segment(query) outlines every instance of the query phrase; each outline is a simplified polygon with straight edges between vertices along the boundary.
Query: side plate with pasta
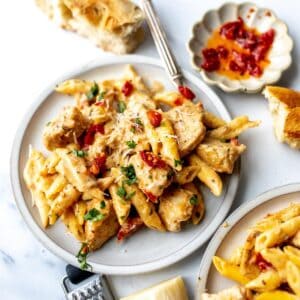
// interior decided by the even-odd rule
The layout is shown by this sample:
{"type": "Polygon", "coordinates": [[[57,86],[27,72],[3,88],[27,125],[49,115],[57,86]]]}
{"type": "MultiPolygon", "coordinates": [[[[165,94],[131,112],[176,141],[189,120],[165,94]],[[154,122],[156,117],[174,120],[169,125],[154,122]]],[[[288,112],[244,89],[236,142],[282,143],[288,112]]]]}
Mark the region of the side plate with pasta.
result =
{"type": "MultiPolygon", "coordinates": [[[[179,137],[174,134],[175,121],[180,119],[181,111],[169,116],[160,110],[157,103],[175,101],[176,93],[159,93],[159,81],[167,92],[174,89],[159,62],[144,57],[130,56],[93,62],[65,75],[43,92],[26,115],[16,136],[11,159],[11,176],[14,193],[19,209],[30,228],[46,247],[72,264],[77,265],[85,259],[86,249],[76,258],[81,242],[88,245],[90,252],[88,262],[94,271],[114,274],[131,274],[156,270],[178,261],[200,247],[210,236],[226,215],[234,199],[238,182],[238,157],[246,148],[234,138],[249,127],[255,127],[259,123],[250,121],[246,116],[238,117],[232,123],[226,109],[211,89],[192,75],[186,74],[188,86],[197,93],[195,104],[187,102],[186,106],[193,106],[203,115],[202,103],[207,113],[201,139],[198,127],[189,130],[189,134],[197,132],[200,139],[193,143],[194,137],[185,140],[182,135],[184,147],[178,149],[179,137]],[[156,166],[147,166],[144,174],[140,167],[141,159],[145,162],[150,159],[148,151],[162,160],[165,178],[160,183],[154,171],[161,162],[156,160],[156,166]],[[128,225],[129,217],[138,217],[136,227],[142,224],[150,229],[141,229],[121,243],[116,243],[117,237],[122,240],[128,225]],[[175,204],[177,198],[187,207],[178,219],[168,215],[170,203],[175,204]],[[157,111],[162,115],[161,126],[153,125],[148,114],[149,110],[157,111]],[[213,168],[207,164],[211,160],[210,149],[214,151],[220,147],[222,151],[213,168]],[[127,80],[133,84],[133,98],[125,96],[122,90],[127,80]],[[139,107],[135,115],[122,121],[122,114],[131,108],[139,107]],[[145,90],[142,79],[156,87],[156,92],[151,94],[145,90]],[[164,192],[171,187],[165,208],[159,208],[164,192]],[[119,132],[118,121],[133,123],[122,127],[123,132],[119,132]],[[233,154],[224,161],[222,154],[233,149],[233,154]],[[105,170],[101,168],[103,151],[106,155],[105,170]],[[82,100],[92,102],[82,107],[77,103],[82,100]],[[104,112],[107,108],[112,116],[111,123],[104,112]],[[111,138],[114,145],[109,151],[106,145],[111,138]],[[198,183],[196,189],[190,183],[196,178],[198,183]],[[114,99],[114,89],[119,90],[118,99],[114,99]],[[78,107],[63,111],[64,106],[78,107]],[[111,101],[111,107],[106,106],[105,100],[111,101]],[[74,96],[74,88],[79,90],[79,94],[74,96]],[[117,137],[109,135],[117,130],[117,137]],[[87,115],[88,125],[82,117],[87,115]],[[119,148],[121,155],[114,155],[119,148]],[[103,131],[110,134],[101,137],[103,131]],[[82,148],[82,142],[90,145],[82,148]],[[80,79],[75,82],[68,79],[80,79]],[[80,140],[84,133],[85,139],[80,140]]],[[[183,111],[186,117],[191,112],[183,111]]]]}
{"type": "Polygon", "coordinates": [[[300,220],[300,184],[292,184],[273,189],[259,196],[254,200],[243,205],[230,215],[220,227],[208,246],[201,262],[196,294],[198,299],[216,299],[283,300],[300,300],[300,220]]]}

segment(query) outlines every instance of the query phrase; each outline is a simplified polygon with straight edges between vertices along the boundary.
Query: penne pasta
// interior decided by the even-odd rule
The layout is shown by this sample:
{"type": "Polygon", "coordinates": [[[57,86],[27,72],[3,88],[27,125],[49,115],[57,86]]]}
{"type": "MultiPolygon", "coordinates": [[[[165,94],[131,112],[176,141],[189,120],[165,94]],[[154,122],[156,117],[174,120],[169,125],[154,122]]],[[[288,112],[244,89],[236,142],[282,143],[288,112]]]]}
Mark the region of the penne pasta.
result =
{"type": "Polygon", "coordinates": [[[177,137],[174,132],[171,122],[165,117],[163,117],[160,126],[156,127],[156,131],[158,134],[159,139],[161,143],[161,149],[160,151],[161,155],[168,164],[176,170],[179,171],[182,169],[182,165],[177,163],[177,162],[181,160],[179,153],[177,142],[177,137]]]}
{"type": "Polygon", "coordinates": [[[300,216],[293,218],[277,226],[262,233],[257,237],[255,245],[255,250],[258,252],[263,249],[265,248],[269,248],[279,244],[285,241],[295,235],[300,227],[300,216]]]}
{"type": "Polygon", "coordinates": [[[213,259],[213,263],[218,272],[222,275],[241,284],[247,284],[251,279],[241,273],[238,267],[239,266],[237,266],[226,261],[220,258],[221,257],[214,256],[213,259]]]}
{"type": "Polygon", "coordinates": [[[201,182],[202,182],[207,186],[208,186],[212,193],[217,196],[220,196],[222,192],[223,184],[221,179],[219,175],[209,166],[196,155],[192,153],[192,155],[188,157],[188,158],[190,165],[199,167],[200,171],[198,172],[197,176],[201,182]]]}
{"type": "Polygon", "coordinates": [[[210,138],[213,138],[222,140],[226,140],[234,138],[240,135],[245,130],[250,128],[257,127],[260,123],[256,121],[249,121],[248,117],[244,116],[242,116],[234,119],[225,125],[222,126],[212,130],[213,131],[208,132],[207,136],[210,138]]]}
{"type": "Polygon", "coordinates": [[[215,129],[226,125],[226,122],[222,119],[218,117],[212,113],[208,111],[205,111],[203,115],[203,122],[208,128],[215,129]]]}
{"type": "Polygon", "coordinates": [[[289,260],[286,264],[286,267],[287,281],[289,285],[295,294],[300,297],[300,268],[292,262],[290,261],[289,260]]]}

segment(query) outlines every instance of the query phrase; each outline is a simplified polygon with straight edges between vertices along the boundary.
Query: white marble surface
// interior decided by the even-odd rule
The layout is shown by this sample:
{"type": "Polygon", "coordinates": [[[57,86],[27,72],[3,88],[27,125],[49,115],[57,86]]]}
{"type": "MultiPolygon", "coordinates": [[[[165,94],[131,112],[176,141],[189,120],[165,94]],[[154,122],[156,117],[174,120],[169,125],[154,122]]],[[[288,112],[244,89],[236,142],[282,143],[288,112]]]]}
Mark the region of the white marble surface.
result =
{"type": "MultiPolygon", "coordinates": [[[[47,299],[63,299],[63,294],[59,283],[64,273],[65,262],[49,253],[30,233],[15,206],[9,183],[9,157],[12,139],[20,120],[37,93],[48,83],[64,72],[79,64],[98,57],[106,58],[108,54],[94,47],[87,41],[75,35],[58,29],[43,16],[35,7],[33,1],[15,0],[17,1],[3,1],[0,12],[0,62],[1,96],[0,125],[1,131],[0,166],[0,299],[28,299],[32,300],[47,299]]],[[[232,95],[216,90],[233,115],[248,114],[251,118],[263,120],[259,129],[248,132],[242,137],[242,141],[248,145],[248,150],[244,157],[240,185],[234,207],[273,187],[294,182],[300,182],[299,164],[300,156],[298,152],[276,142],[272,132],[271,121],[266,102],[260,95],[232,95]]],[[[180,64],[186,69],[191,70],[185,44],[189,36],[192,24],[207,10],[218,6],[224,2],[220,0],[203,1],[199,0],[154,0],[156,6],[172,46],[180,64]]],[[[193,299],[192,291],[196,280],[197,269],[201,258],[202,249],[172,268],[146,275],[112,278],[117,294],[123,295],[133,291],[179,274],[183,275],[193,299]]],[[[293,54],[293,65],[284,75],[280,84],[300,89],[299,63],[300,58],[298,41],[300,37],[299,2],[290,0],[256,0],[261,5],[272,8],[288,24],[291,34],[295,41],[295,48],[293,54]]],[[[157,56],[152,40],[149,36],[146,42],[139,48],[138,53],[149,56],[157,56]]]]}

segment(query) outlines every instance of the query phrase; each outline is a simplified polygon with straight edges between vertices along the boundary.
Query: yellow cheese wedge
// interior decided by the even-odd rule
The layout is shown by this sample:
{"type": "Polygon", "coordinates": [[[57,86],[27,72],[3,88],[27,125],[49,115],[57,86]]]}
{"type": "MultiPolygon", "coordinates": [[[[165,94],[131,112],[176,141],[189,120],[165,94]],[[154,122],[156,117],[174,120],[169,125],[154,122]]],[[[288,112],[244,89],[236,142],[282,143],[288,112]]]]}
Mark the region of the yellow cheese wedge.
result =
{"type": "Polygon", "coordinates": [[[157,285],[143,290],[127,297],[119,299],[122,300],[188,300],[187,292],[184,283],[183,279],[179,276],[172,279],[163,282],[157,285]]]}

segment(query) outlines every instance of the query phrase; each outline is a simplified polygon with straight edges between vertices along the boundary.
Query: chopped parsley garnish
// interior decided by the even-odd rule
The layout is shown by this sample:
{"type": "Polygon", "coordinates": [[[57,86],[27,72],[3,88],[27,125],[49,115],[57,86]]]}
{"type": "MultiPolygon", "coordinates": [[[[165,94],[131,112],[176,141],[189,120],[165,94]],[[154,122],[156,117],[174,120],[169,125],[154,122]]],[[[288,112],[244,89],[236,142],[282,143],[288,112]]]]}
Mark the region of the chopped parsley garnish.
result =
{"type": "Polygon", "coordinates": [[[126,105],[124,101],[119,101],[117,105],[118,107],[118,111],[119,113],[123,113],[126,109],[126,105]]]}
{"type": "Polygon", "coordinates": [[[99,87],[97,83],[95,81],[92,87],[91,87],[89,91],[86,95],[89,101],[90,100],[91,100],[98,95],[99,91],[99,87]]]}
{"type": "Polygon", "coordinates": [[[52,123],[51,122],[52,121],[47,122],[46,126],[48,126],[52,123]]]}
{"type": "Polygon", "coordinates": [[[101,213],[98,209],[94,208],[93,208],[87,212],[84,216],[84,220],[89,221],[93,221],[93,222],[102,220],[105,216],[105,215],[101,213]]]}
{"type": "Polygon", "coordinates": [[[78,157],[84,157],[86,155],[85,151],[81,150],[75,150],[77,149],[73,150],[74,155],[76,155],[78,157]]]}
{"type": "Polygon", "coordinates": [[[126,141],[127,146],[131,149],[134,149],[135,148],[137,144],[132,140],[130,141],[126,141]]]}
{"type": "Polygon", "coordinates": [[[106,93],[106,91],[101,91],[98,96],[97,99],[97,101],[99,101],[103,100],[106,93]]]}
{"type": "Polygon", "coordinates": [[[140,118],[135,118],[135,121],[134,122],[138,125],[143,126],[143,124],[140,118]]]}
{"type": "Polygon", "coordinates": [[[196,195],[193,195],[189,200],[191,205],[197,205],[198,203],[198,199],[196,195]]]}
{"type": "Polygon", "coordinates": [[[87,263],[86,258],[87,260],[87,256],[89,252],[89,251],[88,247],[86,243],[82,243],[82,245],[79,251],[76,256],[77,259],[80,265],[80,268],[84,270],[90,269],[90,270],[92,269],[91,265],[87,263]]]}
{"type": "Polygon", "coordinates": [[[126,176],[127,180],[124,181],[126,184],[131,185],[137,181],[137,179],[134,167],[130,164],[129,166],[125,167],[121,167],[121,170],[122,174],[126,176]]]}
{"type": "Polygon", "coordinates": [[[180,166],[178,165],[183,165],[184,161],[182,160],[176,160],[175,158],[174,163],[175,167],[180,166]]]}
{"type": "Polygon", "coordinates": [[[125,200],[130,200],[132,197],[133,196],[135,195],[135,191],[128,194],[124,186],[122,186],[118,188],[117,193],[118,196],[125,200]]]}
{"type": "Polygon", "coordinates": [[[100,203],[100,208],[103,209],[106,207],[106,204],[104,200],[103,199],[100,203]]]}
{"type": "Polygon", "coordinates": [[[120,187],[119,187],[117,191],[117,195],[122,198],[126,198],[124,197],[128,194],[127,193],[124,187],[122,186],[120,187]]]}

